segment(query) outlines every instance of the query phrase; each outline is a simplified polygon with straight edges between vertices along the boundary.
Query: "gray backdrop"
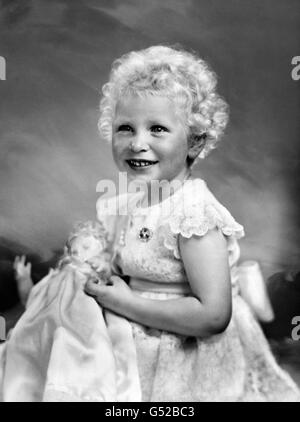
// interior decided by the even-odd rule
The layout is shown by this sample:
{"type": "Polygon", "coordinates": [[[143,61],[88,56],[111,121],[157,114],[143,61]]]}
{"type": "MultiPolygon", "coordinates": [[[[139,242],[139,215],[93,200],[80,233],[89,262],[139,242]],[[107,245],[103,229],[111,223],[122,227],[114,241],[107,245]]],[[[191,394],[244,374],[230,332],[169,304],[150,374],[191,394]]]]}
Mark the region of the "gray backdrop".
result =
{"type": "Polygon", "coordinates": [[[195,172],[204,177],[215,194],[231,211],[238,221],[244,225],[247,236],[241,243],[243,259],[258,259],[266,277],[281,269],[298,268],[300,251],[299,228],[299,83],[291,78],[291,58],[300,54],[300,0],[119,0],[1,0],[0,5],[0,53],[7,61],[7,81],[0,81],[0,234],[2,244],[13,249],[12,253],[23,250],[37,253],[44,259],[49,259],[54,249],[61,248],[74,221],[80,219],[95,218],[96,184],[100,178],[116,178],[116,171],[111,158],[109,146],[99,139],[97,131],[98,104],[101,85],[106,81],[112,60],[125,52],[161,43],[181,43],[184,47],[195,50],[212,65],[219,76],[219,89],[231,106],[231,121],[221,146],[196,168],[195,172]]]}

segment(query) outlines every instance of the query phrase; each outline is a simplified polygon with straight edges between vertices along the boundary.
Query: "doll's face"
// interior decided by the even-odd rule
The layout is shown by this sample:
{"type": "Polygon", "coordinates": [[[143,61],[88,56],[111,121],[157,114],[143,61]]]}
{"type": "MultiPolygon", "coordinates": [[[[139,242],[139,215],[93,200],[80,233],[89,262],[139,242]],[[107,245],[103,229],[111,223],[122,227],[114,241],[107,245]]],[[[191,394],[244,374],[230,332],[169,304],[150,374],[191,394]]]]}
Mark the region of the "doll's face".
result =
{"type": "Polygon", "coordinates": [[[147,95],[142,97],[132,95],[119,101],[116,108],[115,118],[113,122],[113,132],[112,143],[114,159],[120,171],[125,171],[131,180],[139,179],[149,184],[151,180],[164,180],[171,181],[175,179],[182,181],[186,175],[188,169],[186,162],[189,153],[189,149],[186,131],[173,102],[165,97],[147,95]]]}
{"type": "Polygon", "coordinates": [[[79,235],[73,239],[71,243],[70,251],[71,255],[78,257],[80,260],[85,261],[90,259],[99,255],[103,252],[104,248],[104,244],[98,239],[91,235],[79,235]]]}

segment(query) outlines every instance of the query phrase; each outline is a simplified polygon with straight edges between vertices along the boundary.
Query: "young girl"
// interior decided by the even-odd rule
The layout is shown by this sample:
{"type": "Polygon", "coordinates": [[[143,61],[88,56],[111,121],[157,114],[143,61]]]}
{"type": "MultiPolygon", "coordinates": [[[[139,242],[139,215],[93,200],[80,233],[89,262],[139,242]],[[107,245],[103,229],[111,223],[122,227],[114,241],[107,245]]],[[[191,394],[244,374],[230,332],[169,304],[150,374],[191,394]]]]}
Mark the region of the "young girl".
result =
{"type": "Polygon", "coordinates": [[[31,289],[30,264],[25,265],[24,257],[15,261],[19,291],[24,302],[29,293],[25,312],[12,331],[5,345],[5,349],[0,360],[0,395],[4,401],[124,401],[139,399],[140,388],[135,355],[135,350],[129,322],[108,311],[105,312],[105,320],[101,309],[94,299],[85,294],[83,288],[88,276],[92,276],[94,281],[104,285],[110,274],[106,251],[107,244],[106,233],[101,223],[87,222],[78,224],[69,237],[63,258],[59,262],[57,269],[50,271],[48,275],[31,289]]]}
{"type": "Polygon", "coordinates": [[[199,158],[203,158],[216,147],[228,121],[228,109],[226,103],[216,92],[216,77],[205,62],[191,53],[163,46],[157,46],[127,54],[114,62],[109,82],[104,86],[99,127],[103,138],[112,143],[113,156],[119,171],[127,173],[128,180],[144,186],[144,193],[130,193],[109,199],[102,198],[97,202],[98,216],[109,232],[113,267],[119,274],[112,286],[99,285],[90,279],[84,288],[88,294],[93,295],[101,306],[117,313],[130,321],[136,349],[139,376],[143,401],[300,401],[300,393],[292,379],[278,366],[250,309],[238,294],[236,274],[239,251],[237,240],[244,235],[243,227],[237,223],[228,211],[212,194],[203,180],[191,177],[191,167],[199,158]],[[170,184],[177,187],[161,200],[158,194],[150,188],[155,181],[165,188],[170,184]],[[122,280],[123,275],[130,276],[129,286],[122,280]]]}

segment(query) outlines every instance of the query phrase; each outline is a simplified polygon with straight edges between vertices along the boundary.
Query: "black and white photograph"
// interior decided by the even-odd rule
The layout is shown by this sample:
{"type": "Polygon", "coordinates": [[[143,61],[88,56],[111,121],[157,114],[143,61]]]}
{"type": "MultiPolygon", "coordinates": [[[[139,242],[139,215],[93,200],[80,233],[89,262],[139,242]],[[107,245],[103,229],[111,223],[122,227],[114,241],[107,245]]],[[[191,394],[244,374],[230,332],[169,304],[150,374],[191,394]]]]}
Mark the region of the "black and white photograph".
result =
{"type": "Polygon", "coordinates": [[[300,19],[300,0],[14,0],[0,0],[0,402],[102,402],[105,416],[142,417],[142,403],[150,403],[149,416],[200,416],[196,404],[204,402],[300,402],[300,19]]]}

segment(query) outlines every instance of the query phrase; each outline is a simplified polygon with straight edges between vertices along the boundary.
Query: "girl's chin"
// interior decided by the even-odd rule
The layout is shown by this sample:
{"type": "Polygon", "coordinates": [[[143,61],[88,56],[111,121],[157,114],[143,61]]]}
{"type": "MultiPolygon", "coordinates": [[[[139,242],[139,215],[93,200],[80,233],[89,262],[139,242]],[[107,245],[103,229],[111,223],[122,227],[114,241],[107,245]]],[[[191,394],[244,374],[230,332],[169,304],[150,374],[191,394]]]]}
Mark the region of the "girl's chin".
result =
{"type": "Polygon", "coordinates": [[[131,173],[128,172],[128,179],[129,181],[145,183],[150,184],[152,180],[154,180],[158,178],[156,177],[151,175],[131,173]]]}
{"type": "Polygon", "coordinates": [[[128,166],[128,168],[126,170],[127,173],[129,178],[132,179],[151,180],[159,178],[159,173],[158,175],[157,169],[154,168],[154,166],[152,167],[140,169],[134,169],[128,166]]]}

